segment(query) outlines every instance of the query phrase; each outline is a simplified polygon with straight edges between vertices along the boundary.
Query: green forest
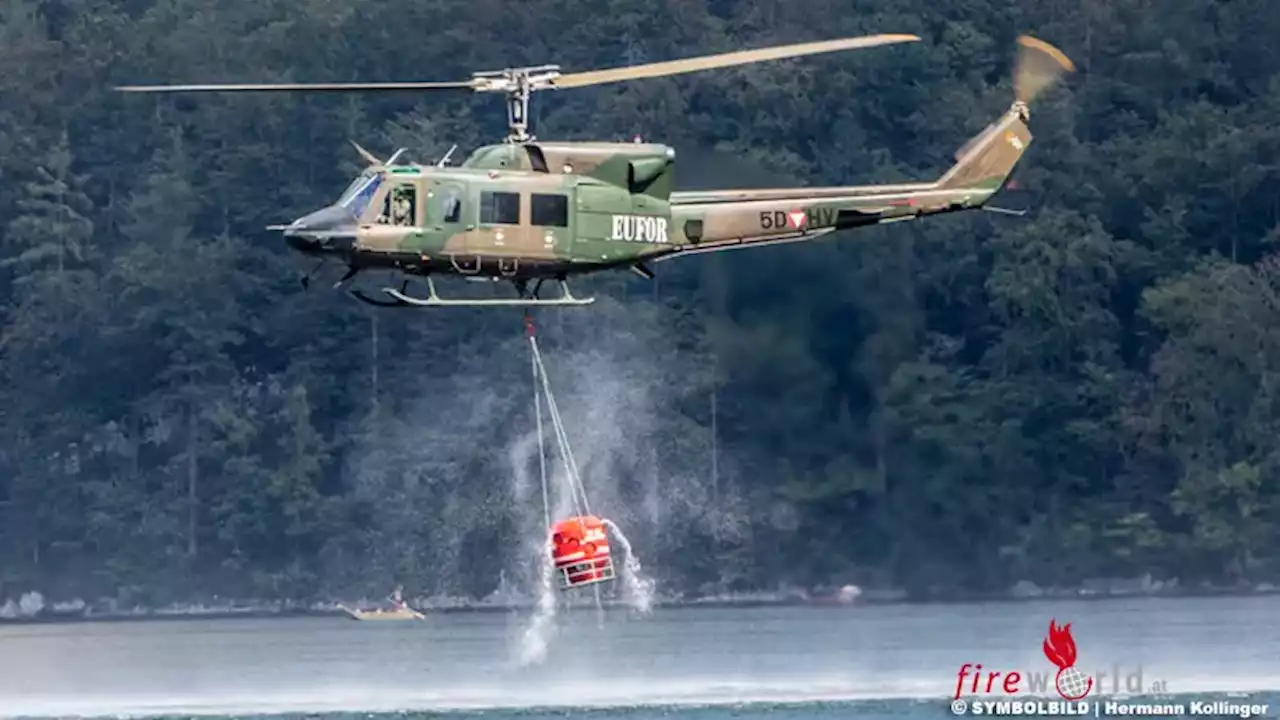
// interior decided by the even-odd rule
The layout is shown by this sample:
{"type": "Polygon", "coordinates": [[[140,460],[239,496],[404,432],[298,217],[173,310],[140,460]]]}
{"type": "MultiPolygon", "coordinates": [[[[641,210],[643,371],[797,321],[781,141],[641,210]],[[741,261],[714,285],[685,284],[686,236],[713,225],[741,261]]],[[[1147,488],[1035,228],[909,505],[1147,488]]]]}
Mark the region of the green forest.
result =
{"type": "Polygon", "coordinates": [[[505,130],[502,100],[486,94],[128,96],[114,86],[145,83],[465,80],[475,71],[556,62],[568,72],[768,45],[874,33],[918,33],[919,43],[536,95],[531,120],[541,139],[647,140],[677,148],[679,188],[929,181],[947,169],[957,148],[1010,106],[1015,37],[1026,32],[1062,48],[1078,68],[1031,107],[1032,144],[998,205],[1027,214],[964,213],[837,234],[819,241],[661,262],[653,282],[621,271],[576,284],[595,306],[536,310],[544,356],[593,509],[623,527],[662,596],[837,587],[900,588],[913,595],[1001,593],[1020,581],[1068,589],[1094,578],[1150,577],[1188,585],[1255,586],[1280,576],[1280,122],[1280,16],[1271,0],[543,0],[255,0],[6,0],[0,21],[0,601],[34,590],[52,599],[105,599],[145,606],[226,598],[318,600],[383,594],[397,582],[413,597],[485,598],[500,587],[531,588],[543,526],[529,350],[519,309],[375,310],[329,288],[340,272],[300,285],[307,264],[267,229],[330,203],[365,165],[350,143],[424,163],[500,140],[505,130]]]}

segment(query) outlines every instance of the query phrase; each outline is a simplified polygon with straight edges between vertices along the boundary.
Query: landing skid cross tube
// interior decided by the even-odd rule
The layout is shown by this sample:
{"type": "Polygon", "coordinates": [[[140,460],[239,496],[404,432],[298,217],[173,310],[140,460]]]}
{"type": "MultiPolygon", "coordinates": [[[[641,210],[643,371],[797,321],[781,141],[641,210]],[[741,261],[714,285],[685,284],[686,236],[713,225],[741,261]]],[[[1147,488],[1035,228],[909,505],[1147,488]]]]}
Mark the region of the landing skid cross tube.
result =
{"type": "Polygon", "coordinates": [[[584,306],[595,302],[595,297],[579,298],[573,295],[566,281],[562,279],[557,280],[563,292],[560,298],[541,299],[536,296],[543,280],[538,281],[532,294],[528,293],[524,280],[515,282],[520,297],[508,299],[493,298],[487,299],[448,299],[440,297],[435,288],[433,278],[427,276],[428,298],[420,298],[407,294],[407,282],[399,289],[383,287],[382,292],[392,298],[391,302],[372,299],[358,290],[351,291],[352,296],[366,303],[381,307],[390,307],[495,306],[519,306],[523,307],[544,306],[584,306]]]}

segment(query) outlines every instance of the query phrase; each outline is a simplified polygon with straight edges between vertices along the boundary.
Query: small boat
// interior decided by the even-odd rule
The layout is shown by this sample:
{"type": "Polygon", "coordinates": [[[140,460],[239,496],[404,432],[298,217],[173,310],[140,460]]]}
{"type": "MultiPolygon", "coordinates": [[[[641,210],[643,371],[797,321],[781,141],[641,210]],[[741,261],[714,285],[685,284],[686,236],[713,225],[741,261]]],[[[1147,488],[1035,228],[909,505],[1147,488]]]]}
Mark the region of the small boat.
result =
{"type": "Polygon", "coordinates": [[[862,593],[861,589],[854,585],[845,585],[833,593],[823,595],[811,599],[810,604],[816,606],[849,606],[853,605],[862,593]]]}
{"type": "Polygon", "coordinates": [[[425,615],[407,606],[384,610],[385,609],[362,610],[349,608],[341,606],[342,610],[348,614],[352,619],[362,621],[421,621],[426,620],[425,615]]]}

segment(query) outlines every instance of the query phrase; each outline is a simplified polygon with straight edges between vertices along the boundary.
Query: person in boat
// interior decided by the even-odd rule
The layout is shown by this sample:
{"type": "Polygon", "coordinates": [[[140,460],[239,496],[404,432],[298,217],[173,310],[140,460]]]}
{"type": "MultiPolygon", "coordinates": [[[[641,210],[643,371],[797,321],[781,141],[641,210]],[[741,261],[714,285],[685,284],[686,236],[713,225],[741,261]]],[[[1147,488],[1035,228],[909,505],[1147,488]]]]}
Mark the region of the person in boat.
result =
{"type": "Polygon", "coordinates": [[[406,605],[403,599],[403,587],[398,584],[388,599],[392,606],[392,610],[395,611],[406,609],[406,605]]]}

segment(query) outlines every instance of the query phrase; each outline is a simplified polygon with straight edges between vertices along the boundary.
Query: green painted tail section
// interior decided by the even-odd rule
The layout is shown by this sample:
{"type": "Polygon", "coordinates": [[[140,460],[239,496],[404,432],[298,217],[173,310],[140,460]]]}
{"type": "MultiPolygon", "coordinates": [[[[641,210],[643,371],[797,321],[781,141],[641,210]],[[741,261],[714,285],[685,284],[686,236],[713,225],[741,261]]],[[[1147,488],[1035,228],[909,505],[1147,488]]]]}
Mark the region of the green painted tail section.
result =
{"type": "Polygon", "coordinates": [[[937,183],[938,189],[976,189],[994,194],[1004,186],[1019,161],[1032,141],[1032,136],[1026,122],[1026,109],[1018,104],[972,139],[956,153],[956,163],[937,183]]]}

